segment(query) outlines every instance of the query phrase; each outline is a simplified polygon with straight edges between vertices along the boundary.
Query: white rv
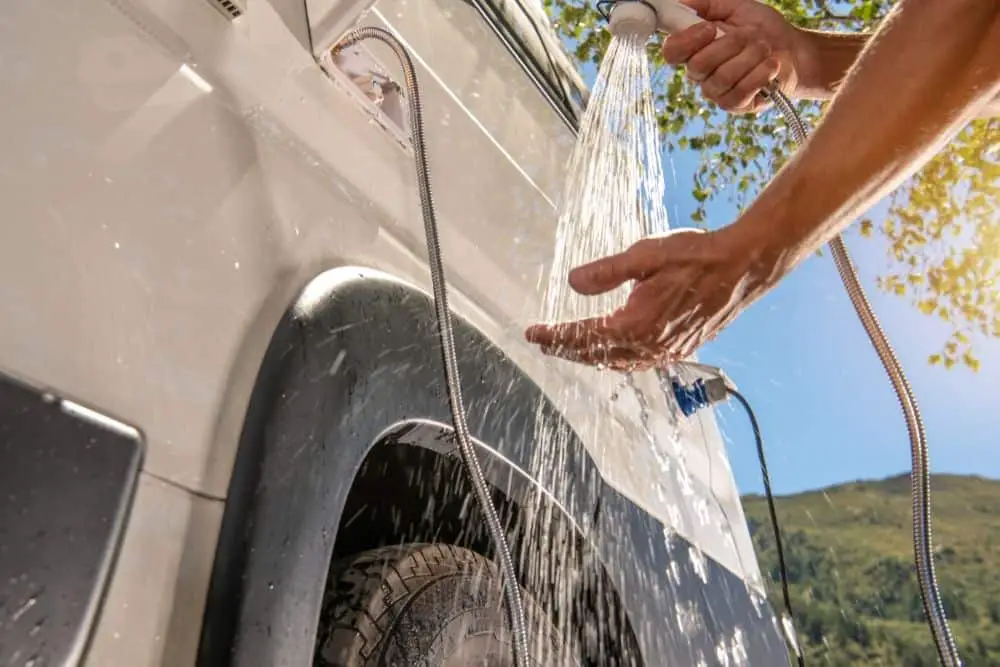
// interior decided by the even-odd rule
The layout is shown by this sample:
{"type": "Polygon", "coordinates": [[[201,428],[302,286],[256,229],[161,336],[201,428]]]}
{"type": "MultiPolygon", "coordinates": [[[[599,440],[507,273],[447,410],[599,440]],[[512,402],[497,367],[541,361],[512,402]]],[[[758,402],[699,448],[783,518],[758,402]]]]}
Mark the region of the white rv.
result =
{"type": "Polygon", "coordinates": [[[416,64],[470,426],[521,568],[523,593],[533,610],[533,643],[555,646],[565,665],[779,665],[785,646],[763,594],[753,549],[721,439],[710,412],[681,420],[652,375],[622,387],[622,376],[544,359],[522,340],[522,328],[539,309],[538,279],[552,257],[558,197],[586,91],[538,7],[514,0],[6,0],[0,7],[0,202],[0,665],[98,667],[507,664],[500,600],[486,578],[492,551],[454,455],[431,298],[422,223],[398,62],[383,45],[364,43],[333,58],[330,48],[354,25],[382,26],[400,37],[416,64]],[[538,404],[571,431],[598,413],[600,428],[580,429],[544,470],[533,439],[538,404]],[[548,405],[570,382],[581,389],[576,403],[548,405]]]}

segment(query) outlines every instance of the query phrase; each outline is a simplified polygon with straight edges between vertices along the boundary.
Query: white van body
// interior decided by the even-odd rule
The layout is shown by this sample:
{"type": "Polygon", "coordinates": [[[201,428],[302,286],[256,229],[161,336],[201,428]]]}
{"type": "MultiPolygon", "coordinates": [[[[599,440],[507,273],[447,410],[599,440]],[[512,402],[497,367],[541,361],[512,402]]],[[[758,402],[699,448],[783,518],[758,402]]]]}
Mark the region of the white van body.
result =
{"type": "MultiPolygon", "coordinates": [[[[57,575],[26,610],[20,596],[30,589],[0,580],[0,609],[11,614],[0,626],[0,658],[27,665],[33,654],[91,667],[145,667],[198,664],[220,536],[253,397],[279,324],[318,305],[343,286],[431,292],[405,106],[390,84],[383,100],[359,87],[371,66],[402,83],[391,51],[368,42],[339,63],[329,58],[330,46],[355,23],[385,27],[402,38],[417,65],[451,304],[458,318],[550,397],[574,384],[578,399],[557,407],[579,434],[602,483],[578,528],[606,562],[627,553],[606,567],[626,610],[646,665],[662,665],[674,594],[668,576],[679,543],[692,572],[715,568],[695,582],[696,596],[722,608],[756,609],[758,621],[713,621],[702,643],[736,640],[738,625],[753,655],[779,655],[781,642],[765,603],[761,617],[761,578],[722,440],[710,412],[682,420],[654,376],[638,375],[630,386],[618,375],[545,359],[523,341],[522,330],[541,309],[539,283],[553,255],[556,205],[586,92],[537,5],[455,0],[237,0],[7,0],[0,9],[0,95],[4,101],[0,164],[0,371],[20,385],[86,410],[88,418],[140,433],[134,478],[121,491],[120,531],[110,530],[103,554],[106,572],[78,593],[90,610],[58,638],[36,617],[60,590],[57,575]],[[632,529],[608,516],[634,516],[632,529]]],[[[286,626],[233,650],[230,664],[251,664],[249,646],[270,655],[257,665],[294,664],[314,629],[286,626]]],[[[280,570],[296,582],[276,589],[271,606],[287,616],[297,603],[316,615],[308,581],[291,554],[280,570]]],[[[476,434],[486,452],[533,480],[541,474],[483,432],[476,434]]],[[[329,382],[374,348],[333,350],[329,382]]],[[[328,535],[297,534],[303,544],[323,544],[327,561],[337,550],[337,520],[328,535]]],[[[323,483],[346,494],[359,465],[352,463],[323,483]]],[[[9,483],[58,495],[43,476],[9,483]]],[[[27,446],[11,440],[0,461],[29,456],[27,446]]],[[[440,385],[405,387],[408,395],[443,392],[440,385]]],[[[112,525],[112,517],[93,516],[78,527],[112,525]]],[[[369,327],[382,323],[378,301],[371,301],[369,327]]],[[[407,416],[447,425],[442,413],[407,416]]],[[[425,347],[414,352],[436,361],[438,353],[425,347]]],[[[248,606],[235,624],[253,624],[248,606]]],[[[372,433],[394,428],[392,421],[371,426],[372,433]]],[[[444,383],[439,366],[427,371],[444,383]]]]}

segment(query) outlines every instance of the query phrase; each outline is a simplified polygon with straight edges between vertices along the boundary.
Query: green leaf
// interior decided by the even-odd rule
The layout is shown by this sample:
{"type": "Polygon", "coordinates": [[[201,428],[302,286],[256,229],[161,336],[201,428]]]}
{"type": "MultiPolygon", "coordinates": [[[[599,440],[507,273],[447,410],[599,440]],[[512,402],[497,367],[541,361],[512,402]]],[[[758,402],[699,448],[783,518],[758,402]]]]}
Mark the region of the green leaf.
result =
{"type": "Polygon", "coordinates": [[[926,299],[918,303],[918,307],[923,314],[928,315],[932,315],[935,311],[937,307],[936,301],[932,299],[926,299]]]}

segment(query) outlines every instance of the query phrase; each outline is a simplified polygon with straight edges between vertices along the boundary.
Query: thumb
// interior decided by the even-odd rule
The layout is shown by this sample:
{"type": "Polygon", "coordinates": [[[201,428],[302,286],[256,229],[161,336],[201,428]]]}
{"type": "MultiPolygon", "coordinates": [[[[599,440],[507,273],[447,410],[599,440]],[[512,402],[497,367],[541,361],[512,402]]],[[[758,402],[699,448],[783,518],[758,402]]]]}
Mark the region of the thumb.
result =
{"type": "Polygon", "coordinates": [[[707,21],[725,21],[734,11],[738,1],[734,0],[680,0],[681,4],[686,6],[693,10],[703,19],[707,21]]]}
{"type": "Polygon", "coordinates": [[[580,294],[595,295],[615,289],[627,281],[644,279],[658,268],[661,259],[660,253],[656,251],[658,244],[652,239],[645,239],[638,242],[622,253],[612,255],[578,267],[572,270],[569,275],[569,281],[572,288],[580,294]]]}

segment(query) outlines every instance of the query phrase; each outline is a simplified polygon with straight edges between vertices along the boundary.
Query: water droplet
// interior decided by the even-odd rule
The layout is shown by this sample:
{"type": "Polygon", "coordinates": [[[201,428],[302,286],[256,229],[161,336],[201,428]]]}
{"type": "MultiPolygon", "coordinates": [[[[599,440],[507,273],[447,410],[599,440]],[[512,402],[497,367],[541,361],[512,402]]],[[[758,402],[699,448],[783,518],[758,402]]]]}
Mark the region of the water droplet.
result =
{"type": "Polygon", "coordinates": [[[708,582],[708,570],[706,558],[702,551],[693,545],[689,547],[689,557],[694,571],[704,584],[708,582]]]}
{"type": "Polygon", "coordinates": [[[715,653],[717,661],[720,667],[729,667],[730,661],[729,653],[726,640],[725,638],[721,638],[715,648],[715,653]]]}
{"type": "Polygon", "coordinates": [[[748,654],[744,640],[744,634],[742,628],[735,627],[731,645],[731,655],[733,660],[733,664],[737,666],[745,665],[748,660],[748,654]]]}
{"type": "Polygon", "coordinates": [[[31,609],[37,604],[37,597],[30,597],[21,604],[12,614],[10,620],[11,623],[15,623],[31,609]]]}

